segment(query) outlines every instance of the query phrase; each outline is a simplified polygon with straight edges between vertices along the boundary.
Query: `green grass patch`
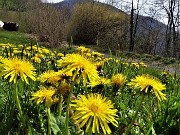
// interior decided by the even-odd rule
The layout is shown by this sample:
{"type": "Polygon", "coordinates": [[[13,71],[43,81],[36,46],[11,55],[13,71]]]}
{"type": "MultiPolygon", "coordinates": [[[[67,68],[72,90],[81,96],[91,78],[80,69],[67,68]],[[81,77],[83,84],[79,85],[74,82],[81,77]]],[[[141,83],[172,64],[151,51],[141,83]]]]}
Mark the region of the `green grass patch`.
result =
{"type": "Polygon", "coordinates": [[[17,45],[22,44],[30,45],[31,44],[35,44],[36,42],[29,37],[28,34],[23,33],[19,32],[11,31],[0,30],[0,43],[8,43],[17,45]]]}

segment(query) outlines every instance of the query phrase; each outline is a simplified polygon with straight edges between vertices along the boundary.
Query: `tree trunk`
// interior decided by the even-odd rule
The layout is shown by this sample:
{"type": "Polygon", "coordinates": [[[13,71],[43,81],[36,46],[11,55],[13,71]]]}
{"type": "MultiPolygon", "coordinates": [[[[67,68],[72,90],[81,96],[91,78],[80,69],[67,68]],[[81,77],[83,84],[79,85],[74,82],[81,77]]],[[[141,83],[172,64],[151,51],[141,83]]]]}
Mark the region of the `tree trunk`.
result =
{"type": "Polygon", "coordinates": [[[133,51],[134,49],[134,39],[133,35],[134,37],[133,31],[134,33],[134,13],[133,0],[132,1],[132,5],[131,12],[130,25],[130,40],[129,51],[133,51]]]}

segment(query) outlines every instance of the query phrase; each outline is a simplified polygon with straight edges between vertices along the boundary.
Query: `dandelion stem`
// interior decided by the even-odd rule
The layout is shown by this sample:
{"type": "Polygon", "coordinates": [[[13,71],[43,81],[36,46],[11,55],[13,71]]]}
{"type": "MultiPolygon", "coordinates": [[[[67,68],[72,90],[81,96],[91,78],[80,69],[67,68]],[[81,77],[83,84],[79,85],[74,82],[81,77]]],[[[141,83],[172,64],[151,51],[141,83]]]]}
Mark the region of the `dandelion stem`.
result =
{"type": "Polygon", "coordinates": [[[15,84],[15,96],[16,104],[17,108],[19,111],[20,118],[22,122],[24,127],[26,126],[25,121],[21,107],[18,95],[18,87],[16,82],[15,84]]]}
{"type": "Polygon", "coordinates": [[[50,114],[50,107],[46,107],[47,114],[48,120],[48,134],[46,135],[51,135],[51,131],[50,122],[51,117],[50,114]]]}
{"type": "Polygon", "coordinates": [[[60,95],[59,101],[57,109],[57,115],[60,116],[61,116],[62,110],[62,95],[60,95]]]}
{"type": "Polygon", "coordinates": [[[137,108],[134,116],[131,122],[128,126],[127,131],[126,129],[125,135],[128,135],[130,131],[133,124],[134,123],[140,109],[143,101],[144,101],[145,95],[144,93],[139,104],[137,108]]]}
{"type": "Polygon", "coordinates": [[[69,131],[68,128],[69,124],[68,126],[69,122],[69,107],[72,94],[72,93],[74,86],[74,81],[71,86],[70,92],[68,96],[67,104],[66,111],[66,119],[65,123],[66,127],[66,135],[70,134],[67,132],[69,131]]]}

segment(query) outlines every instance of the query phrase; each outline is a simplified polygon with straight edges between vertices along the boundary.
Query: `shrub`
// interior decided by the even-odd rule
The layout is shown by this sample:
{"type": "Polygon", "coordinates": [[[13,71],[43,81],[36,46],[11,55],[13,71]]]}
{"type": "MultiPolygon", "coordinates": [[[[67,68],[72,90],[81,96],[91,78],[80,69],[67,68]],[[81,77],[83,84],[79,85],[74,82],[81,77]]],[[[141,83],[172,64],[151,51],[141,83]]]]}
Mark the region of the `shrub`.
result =
{"type": "MultiPolygon", "coordinates": [[[[125,13],[121,12],[114,11],[111,7],[105,6],[99,3],[86,3],[82,4],[76,4],[70,21],[68,26],[69,30],[69,34],[68,32],[69,37],[73,36],[73,40],[75,43],[86,44],[96,44],[100,45],[107,46],[114,44],[121,46],[122,44],[119,39],[123,36],[124,33],[126,33],[126,27],[124,27],[126,18],[127,15],[125,13]]],[[[111,46],[111,48],[116,49],[111,46]]]]}

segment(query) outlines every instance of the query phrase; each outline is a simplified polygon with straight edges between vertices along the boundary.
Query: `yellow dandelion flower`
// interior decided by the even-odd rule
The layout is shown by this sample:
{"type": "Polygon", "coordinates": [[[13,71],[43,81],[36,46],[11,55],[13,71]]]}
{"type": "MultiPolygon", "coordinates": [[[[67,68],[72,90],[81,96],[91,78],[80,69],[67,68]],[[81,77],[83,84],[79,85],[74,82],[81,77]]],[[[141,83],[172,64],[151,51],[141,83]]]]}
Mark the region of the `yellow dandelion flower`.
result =
{"type": "Polygon", "coordinates": [[[109,63],[107,62],[112,60],[112,58],[103,58],[103,59],[99,61],[95,61],[94,64],[97,66],[98,70],[101,66],[102,67],[107,63],[109,63]]]}
{"type": "Polygon", "coordinates": [[[168,71],[163,71],[161,74],[165,76],[173,77],[173,75],[168,71]]]}
{"type": "Polygon", "coordinates": [[[111,60],[113,60],[113,58],[105,58],[104,61],[107,62],[111,60]]]}
{"type": "Polygon", "coordinates": [[[63,70],[64,73],[62,74],[65,76],[72,77],[73,75],[71,71],[64,72],[63,70]]]}
{"type": "Polygon", "coordinates": [[[129,66],[129,63],[127,62],[121,62],[121,64],[123,64],[125,66],[129,66]]]}
{"type": "Polygon", "coordinates": [[[85,56],[86,58],[90,58],[91,57],[91,53],[86,53],[85,56]]]}
{"type": "Polygon", "coordinates": [[[27,48],[26,46],[26,50],[30,50],[31,48],[31,46],[28,46],[27,48]]]}
{"type": "Polygon", "coordinates": [[[52,70],[49,70],[39,75],[38,79],[39,81],[44,83],[45,82],[49,83],[54,84],[60,81],[61,81],[62,78],[60,77],[62,76],[58,75],[60,74],[52,70]]]}
{"type": "Polygon", "coordinates": [[[14,54],[18,54],[22,52],[23,51],[18,50],[14,50],[13,52],[14,54]]]}
{"type": "Polygon", "coordinates": [[[35,57],[40,58],[44,58],[44,55],[42,54],[35,54],[35,57]]]}
{"type": "Polygon", "coordinates": [[[139,65],[142,67],[146,68],[147,66],[144,62],[140,62],[139,65]]]}
{"type": "Polygon", "coordinates": [[[128,85],[131,87],[135,87],[134,88],[140,89],[140,91],[142,91],[146,93],[150,92],[155,93],[155,94],[159,101],[164,100],[166,100],[166,94],[164,94],[160,91],[167,89],[166,88],[165,84],[162,84],[160,80],[152,76],[147,74],[142,74],[144,75],[139,75],[137,76],[133,79],[130,80],[132,81],[127,84],[128,85]]]}
{"type": "Polygon", "coordinates": [[[22,81],[25,81],[28,85],[28,81],[27,77],[28,77],[35,81],[35,69],[32,64],[28,61],[23,59],[13,58],[9,59],[3,59],[1,64],[2,67],[0,75],[4,77],[6,80],[9,76],[10,77],[9,82],[12,82],[12,80],[15,84],[17,81],[18,77],[20,77],[22,81]]]}
{"type": "Polygon", "coordinates": [[[50,50],[49,50],[45,48],[41,49],[43,53],[48,54],[50,53],[50,50]]]}
{"type": "Polygon", "coordinates": [[[77,48],[77,51],[81,53],[89,53],[90,51],[90,49],[83,46],[81,46],[77,48]]]}
{"type": "Polygon", "coordinates": [[[134,62],[130,64],[132,65],[130,66],[134,67],[139,68],[139,64],[135,62],[134,62]]]}
{"type": "Polygon", "coordinates": [[[121,86],[125,83],[126,79],[126,78],[123,74],[119,73],[113,76],[112,77],[112,85],[116,87],[120,87],[121,86]]]}
{"type": "Polygon", "coordinates": [[[55,94],[56,90],[52,87],[47,88],[43,87],[41,88],[33,94],[31,100],[33,100],[38,104],[43,103],[45,100],[45,104],[48,108],[49,107],[52,105],[53,101],[53,95],[55,94]]]}
{"type": "Polygon", "coordinates": [[[42,54],[43,53],[42,49],[38,49],[38,51],[37,49],[38,53],[42,54]]]}
{"type": "Polygon", "coordinates": [[[121,61],[117,59],[114,61],[118,64],[122,63],[121,62],[121,61]]]}
{"type": "Polygon", "coordinates": [[[35,56],[31,58],[34,62],[39,63],[41,63],[41,59],[38,57],[35,56]]]}
{"type": "Polygon", "coordinates": [[[58,53],[57,56],[62,57],[64,57],[64,54],[62,53],[58,53]]]}
{"type": "Polygon", "coordinates": [[[0,61],[4,59],[1,55],[0,57],[0,61]]]}
{"type": "Polygon", "coordinates": [[[19,48],[14,48],[13,51],[14,54],[22,53],[22,50],[17,49],[19,48]]]}
{"type": "Polygon", "coordinates": [[[97,52],[93,51],[92,54],[93,56],[97,58],[98,57],[103,58],[104,56],[104,54],[97,52]]]}
{"type": "Polygon", "coordinates": [[[100,71],[104,65],[105,62],[104,61],[101,61],[93,63],[96,65],[98,71],[100,71]]]}
{"type": "Polygon", "coordinates": [[[108,123],[112,123],[113,125],[117,127],[118,126],[118,122],[116,120],[117,114],[116,116],[117,109],[113,109],[113,105],[111,101],[99,94],[90,94],[86,96],[85,95],[81,95],[78,99],[73,100],[71,106],[75,108],[75,113],[72,117],[72,118],[75,122],[75,124],[79,124],[80,128],[84,126],[86,123],[86,131],[87,133],[90,129],[90,127],[92,127],[92,131],[93,133],[97,132],[100,133],[100,126],[103,131],[104,134],[110,134],[111,132],[110,127],[109,129],[108,123]]]}
{"type": "Polygon", "coordinates": [[[34,45],[35,46],[29,46],[25,48],[28,50],[32,50],[30,49],[34,50],[38,50],[38,47],[34,45]]]}
{"type": "Polygon", "coordinates": [[[10,44],[11,43],[5,44],[1,43],[0,46],[3,47],[14,47],[16,45],[10,44]]]}
{"type": "Polygon", "coordinates": [[[110,85],[111,84],[111,80],[103,77],[101,77],[97,80],[95,80],[89,83],[91,84],[87,85],[93,87],[100,85],[110,85]]]}
{"type": "Polygon", "coordinates": [[[53,102],[53,104],[58,104],[59,103],[59,99],[56,95],[56,97],[54,97],[53,102]]]}
{"type": "Polygon", "coordinates": [[[75,79],[80,80],[81,78],[83,79],[83,83],[85,86],[87,82],[90,81],[90,82],[94,80],[97,80],[99,78],[98,73],[96,69],[96,66],[82,56],[78,54],[67,54],[66,57],[61,57],[63,58],[57,61],[60,68],[64,68],[65,72],[70,71],[74,72],[73,73],[73,82],[75,79]]]}

